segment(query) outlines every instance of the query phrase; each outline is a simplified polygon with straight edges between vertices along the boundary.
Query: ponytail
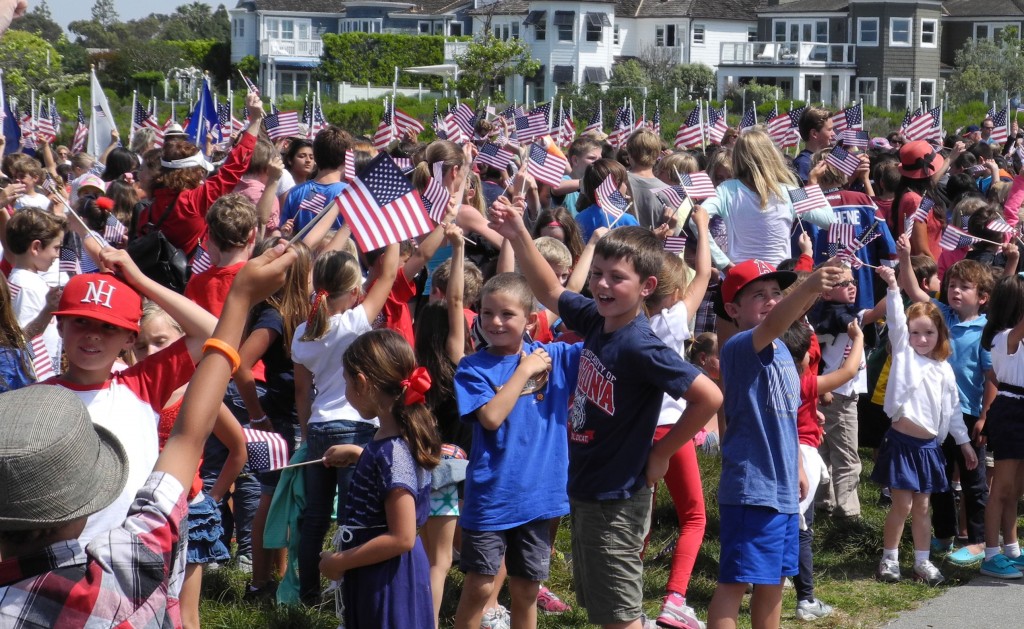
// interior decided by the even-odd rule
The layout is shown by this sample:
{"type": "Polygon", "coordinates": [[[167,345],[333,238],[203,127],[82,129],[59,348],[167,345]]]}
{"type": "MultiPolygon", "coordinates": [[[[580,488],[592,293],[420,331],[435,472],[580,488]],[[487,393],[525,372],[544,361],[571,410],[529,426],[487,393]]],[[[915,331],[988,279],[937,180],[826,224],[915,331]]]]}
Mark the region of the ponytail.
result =
{"type": "Polygon", "coordinates": [[[315,262],[312,275],[315,294],[308,316],[305,331],[299,339],[304,342],[314,341],[323,338],[329,330],[330,313],[326,301],[342,295],[359,287],[362,278],[360,266],[352,255],[341,251],[331,251],[320,256],[315,262]]]}
{"type": "Polygon", "coordinates": [[[411,175],[411,183],[416,189],[422,193],[426,188],[432,175],[430,169],[430,165],[425,159],[416,164],[411,175]]]}

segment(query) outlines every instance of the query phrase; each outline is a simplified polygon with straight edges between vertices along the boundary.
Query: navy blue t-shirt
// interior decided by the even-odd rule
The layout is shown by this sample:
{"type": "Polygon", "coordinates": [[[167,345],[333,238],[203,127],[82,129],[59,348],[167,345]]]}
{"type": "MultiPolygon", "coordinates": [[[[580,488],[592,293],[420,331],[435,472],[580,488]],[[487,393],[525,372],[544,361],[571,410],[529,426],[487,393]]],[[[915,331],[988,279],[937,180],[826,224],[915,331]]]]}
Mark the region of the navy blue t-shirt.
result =
{"type": "Polygon", "coordinates": [[[625,326],[611,333],[603,332],[604,321],[593,300],[566,290],[559,299],[559,313],[566,325],[584,337],[584,346],[579,365],[579,374],[569,417],[569,472],[568,493],[570,498],[585,500],[610,500],[627,498],[646,485],[644,471],[651,448],[664,393],[676,398],[682,397],[700,372],[655,336],[645,315],[641,314],[625,326]]]}
{"type": "Polygon", "coordinates": [[[258,329],[268,329],[278,335],[261,358],[265,367],[266,393],[260,401],[267,416],[277,419],[296,419],[295,402],[294,369],[293,363],[287,348],[286,342],[290,344],[290,340],[284,338],[284,323],[281,313],[271,305],[264,302],[255,306],[250,315],[250,333],[258,329]]]}

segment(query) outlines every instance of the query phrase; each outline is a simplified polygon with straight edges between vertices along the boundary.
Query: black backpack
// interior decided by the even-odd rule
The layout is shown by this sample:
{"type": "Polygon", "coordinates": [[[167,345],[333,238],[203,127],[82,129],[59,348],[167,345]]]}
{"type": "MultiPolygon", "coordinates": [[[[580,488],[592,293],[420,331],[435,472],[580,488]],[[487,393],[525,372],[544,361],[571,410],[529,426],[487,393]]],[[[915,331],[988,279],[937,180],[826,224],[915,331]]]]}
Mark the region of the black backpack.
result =
{"type": "MultiPolygon", "coordinates": [[[[183,293],[188,279],[189,269],[189,261],[186,253],[170,242],[160,228],[167,216],[171,214],[175,206],[177,198],[175,198],[155,224],[151,221],[154,215],[150,204],[149,222],[141,229],[142,235],[134,238],[127,244],[126,251],[145,276],[176,292],[183,293]]],[[[131,234],[138,233],[136,226],[140,213],[146,206],[140,203],[133,212],[131,234]]]]}

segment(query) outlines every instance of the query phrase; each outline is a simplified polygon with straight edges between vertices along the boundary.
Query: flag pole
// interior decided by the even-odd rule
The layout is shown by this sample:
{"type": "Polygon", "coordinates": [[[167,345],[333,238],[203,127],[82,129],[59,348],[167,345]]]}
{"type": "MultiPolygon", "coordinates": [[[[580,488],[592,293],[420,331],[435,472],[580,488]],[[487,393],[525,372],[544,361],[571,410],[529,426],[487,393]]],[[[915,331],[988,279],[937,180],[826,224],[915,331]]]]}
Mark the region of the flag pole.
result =
{"type": "Polygon", "coordinates": [[[137,97],[138,93],[137,90],[133,90],[132,101],[132,106],[130,112],[130,127],[128,143],[131,145],[134,136],[135,128],[135,114],[137,103],[137,97]]]}

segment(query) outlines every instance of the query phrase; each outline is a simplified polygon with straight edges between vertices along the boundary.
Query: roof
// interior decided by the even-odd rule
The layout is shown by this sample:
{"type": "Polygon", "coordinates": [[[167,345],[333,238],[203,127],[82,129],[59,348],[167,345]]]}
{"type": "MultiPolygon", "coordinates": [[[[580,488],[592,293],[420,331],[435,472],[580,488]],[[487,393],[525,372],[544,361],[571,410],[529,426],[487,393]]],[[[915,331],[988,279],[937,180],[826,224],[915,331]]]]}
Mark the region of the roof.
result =
{"type": "Polygon", "coordinates": [[[976,17],[989,16],[1007,19],[1024,16],[1024,1],[1020,0],[950,0],[942,3],[946,13],[951,17],[976,17]]]}
{"type": "Polygon", "coordinates": [[[468,12],[472,15],[486,15],[490,14],[497,15],[508,15],[527,14],[529,7],[529,0],[499,0],[496,2],[484,5],[468,12]]]}
{"type": "Polygon", "coordinates": [[[773,13],[834,12],[847,11],[850,3],[846,0],[796,0],[792,2],[787,2],[772,6],[768,6],[766,2],[761,2],[756,11],[759,14],[769,14],[773,13]]]}
{"type": "Polygon", "coordinates": [[[236,8],[251,8],[257,11],[276,11],[322,13],[340,13],[344,11],[345,4],[343,0],[240,0],[236,8]]]}
{"type": "Polygon", "coordinates": [[[404,12],[410,14],[433,15],[438,15],[452,13],[457,9],[463,6],[471,4],[473,0],[420,0],[415,7],[404,12]]]}
{"type": "MultiPolygon", "coordinates": [[[[685,17],[711,19],[755,21],[756,17],[755,10],[760,0],[588,0],[588,2],[613,2],[615,6],[614,14],[618,17],[628,18],[639,17],[685,17]]],[[[484,15],[492,12],[496,15],[508,15],[527,14],[530,6],[529,0],[500,0],[496,3],[485,5],[471,11],[473,15],[484,15]]],[[[563,8],[573,8],[567,3],[563,8]]]]}

